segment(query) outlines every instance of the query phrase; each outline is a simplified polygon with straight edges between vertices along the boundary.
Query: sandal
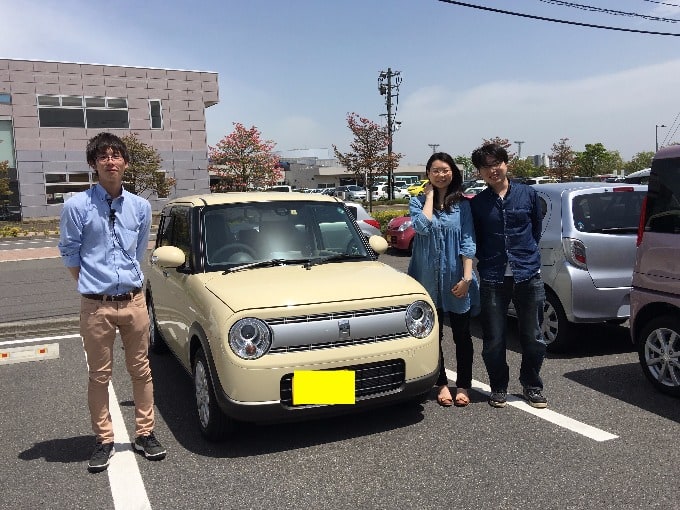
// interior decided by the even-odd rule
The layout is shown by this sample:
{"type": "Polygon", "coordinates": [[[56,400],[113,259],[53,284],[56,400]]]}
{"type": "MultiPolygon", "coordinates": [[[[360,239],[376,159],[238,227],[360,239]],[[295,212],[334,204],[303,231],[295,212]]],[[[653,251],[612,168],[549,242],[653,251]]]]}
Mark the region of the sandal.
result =
{"type": "Polygon", "coordinates": [[[468,395],[468,390],[463,388],[457,388],[456,393],[455,402],[455,406],[460,407],[465,407],[470,403],[470,399],[468,395]]]}
{"type": "Polygon", "coordinates": [[[437,399],[438,404],[443,407],[448,407],[452,406],[454,402],[447,385],[440,387],[437,399]]]}

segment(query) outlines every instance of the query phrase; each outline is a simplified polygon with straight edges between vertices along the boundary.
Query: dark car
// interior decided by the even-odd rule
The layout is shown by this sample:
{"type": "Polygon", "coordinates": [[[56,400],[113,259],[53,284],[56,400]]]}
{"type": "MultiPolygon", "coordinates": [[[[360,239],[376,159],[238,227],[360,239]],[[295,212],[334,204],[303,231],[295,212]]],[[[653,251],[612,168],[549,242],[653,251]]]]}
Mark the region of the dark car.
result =
{"type": "Polygon", "coordinates": [[[680,397],[680,146],[675,145],[659,150],[652,163],[648,184],[648,191],[643,206],[639,224],[636,258],[632,281],[630,328],[633,341],[637,347],[641,366],[645,375],[659,391],[680,397]]]}

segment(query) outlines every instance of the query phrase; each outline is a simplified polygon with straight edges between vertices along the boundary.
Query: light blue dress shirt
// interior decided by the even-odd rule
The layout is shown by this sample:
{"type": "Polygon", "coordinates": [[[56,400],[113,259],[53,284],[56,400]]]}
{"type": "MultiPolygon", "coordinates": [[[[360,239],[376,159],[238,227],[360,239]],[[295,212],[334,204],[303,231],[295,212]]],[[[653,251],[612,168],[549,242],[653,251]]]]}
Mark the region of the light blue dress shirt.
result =
{"type": "Polygon", "coordinates": [[[102,294],[113,295],[122,294],[143,286],[144,279],[141,263],[147,249],[152,218],[151,207],[148,200],[123,190],[121,195],[113,200],[100,184],[96,184],[88,190],[78,193],[65,202],[61,217],[59,250],[66,267],[80,267],[80,271],[77,290],[82,294],[102,294]]]}
{"type": "Polygon", "coordinates": [[[474,227],[469,201],[464,199],[452,206],[450,211],[437,211],[433,213],[432,220],[428,219],[423,212],[425,197],[412,197],[409,206],[412,225],[416,233],[413,242],[412,254],[408,270],[408,274],[420,282],[429,293],[437,308],[447,312],[464,313],[470,310],[472,315],[479,314],[479,289],[475,274],[469,288],[468,294],[462,298],[456,298],[450,290],[463,278],[463,268],[461,255],[470,258],[475,256],[476,247],[474,227]]]}

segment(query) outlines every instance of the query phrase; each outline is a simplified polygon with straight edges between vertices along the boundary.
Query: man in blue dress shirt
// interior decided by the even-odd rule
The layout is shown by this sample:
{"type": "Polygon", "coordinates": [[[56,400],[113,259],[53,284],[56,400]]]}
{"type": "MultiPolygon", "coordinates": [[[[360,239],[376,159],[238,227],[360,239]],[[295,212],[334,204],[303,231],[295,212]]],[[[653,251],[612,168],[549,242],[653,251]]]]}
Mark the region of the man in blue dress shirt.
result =
{"type": "Polygon", "coordinates": [[[162,460],[167,453],[154,435],[154,402],[152,377],[148,358],[149,322],[144,293],[141,263],[148,244],[152,216],[150,202],[123,189],[123,175],[129,164],[129,154],[123,141],[111,133],[100,133],[89,140],[86,150],[87,163],[97,172],[98,184],[66,201],[61,215],[59,248],[64,263],[77,283],[77,289],[81,296],[80,327],[89,373],[88,400],[92,429],[96,436],[96,445],[88,466],[90,472],[106,471],[114,451],[114,434],[109,408],[108,388],[112,373],[114,339],[118,330],[124,347],[126,368],[131,378],[135,405],[136,436],[133,447],[152,460],[162,460]]]}
{"type": "Polygon", "coordinates": [[[488,403],[494,407],[505,407],[509,378],[509,368],[506,360],[507,318],[509,303],[513,301],[517,315],[522,356],[519,379],[523,389],[523,395],[532,407],[547,408],[547,399],[542,395],[543,383],[539,374],[545,356],[546,346],[541,329],[545,291],[540,272],[541,265],[539,244],[542,228],[542,215],[537,194],[531,186],[508,181],[507,172],[508,154],[499,144],[488,143],[475,150],[470,158],[488,187],[471,199],[471,207],[477,243],[477,268],[480,278],[480,316],[483,332],[483,346],[482,355],[490,380],[491,393],[488,403]]]}

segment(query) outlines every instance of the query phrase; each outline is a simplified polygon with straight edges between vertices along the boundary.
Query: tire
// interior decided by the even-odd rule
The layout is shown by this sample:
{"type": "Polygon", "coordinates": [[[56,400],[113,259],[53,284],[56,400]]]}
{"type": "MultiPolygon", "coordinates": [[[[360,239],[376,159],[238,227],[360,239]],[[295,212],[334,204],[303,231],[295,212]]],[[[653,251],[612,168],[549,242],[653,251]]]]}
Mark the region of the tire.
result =
{"type": "Polygon", "coordinates": [[[546,297],[543,308],[544,314],[541,328],[548,352],[562,352],[566,349],[570,342],[570,334],[573,328],[567,319],[563,308],[559,300],[555,294],[546,289],[546,297]]]}
{"type": "Polygon", "coordinates": [[[641,328],[636,340],[638,350],[639,360],[644,374],[656,389],[671,396],[680,397],[680,319],[670,315],[664,315],[653,319],[641,328]]]}
{"type": "Polygon", "coordinates": [[[166,352],[168,348],[159,330],[157,322],[155,318],[155,312],[151,294],[149,294],[147,300],[147,308],[149,319],[149,349],[153,352],[159,354],[166,352]]]}
{"type": "Polygon", "coordinates": [[[224,440],[233,427],[233,423],[222,411],[218,406],[214,390],[210,368],[203,350],[199,349],[196,353],[193,366],[193,377],[197,412],[200,431],[203,436],[210,441],[216,442],[224,440]]]}

